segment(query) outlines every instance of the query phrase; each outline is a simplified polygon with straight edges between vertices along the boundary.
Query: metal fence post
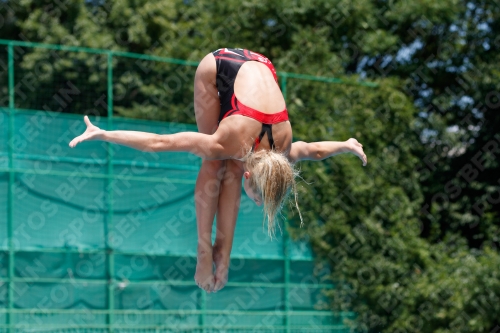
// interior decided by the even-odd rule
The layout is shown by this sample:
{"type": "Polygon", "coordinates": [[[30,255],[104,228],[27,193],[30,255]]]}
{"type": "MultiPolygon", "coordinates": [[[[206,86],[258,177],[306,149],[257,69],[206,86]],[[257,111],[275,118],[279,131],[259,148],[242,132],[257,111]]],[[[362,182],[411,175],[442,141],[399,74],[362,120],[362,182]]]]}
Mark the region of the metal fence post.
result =
{"type": "MultiPolygon", "coordinates": [[[[108,176],[105,189],[106,193],[108,211],[107,212],[105,231],[106,246],[108,258],[108,273],[109,277],[108,288],[108,332],[113,333],[114,317],[114,310],[115,306],[114,301],[115,276],[114,257],[114,253],[113,244],[110,238],[112,237],[113,221],[113,147],[111,143],[107,143],[107,172],[108,176]]],[[[112,131],[113,127],[113,52],[108,52],[107,57],[107,129],[112,131]]]]}
{"type": "Polygon", "coordinates": [[[281,90],[286,104],[287,96],[287,74],[281,74],[281,90]]]}
{"type": "Polygon", "coordinates": [[[206,324],[206,315],[207,299],[207,295],[205,291],[204,290],[200,290],[201,296],[201,314],[200,319],[201,331],[204,333],[206,332],[206,328],[205,330],[206,324]]]}
{"type": "MultiPolygon", "coordinates": [[[[286,218],[284,222],[283,233],[283,241],[284,263],[284,269],[285,281],[284,294],[285,316],[285,324],[286,332],[289,333],[291,329],[290,320],[290,300],[289,296],[290,288],[290,246],[288,231],[288,223],[286,218]]],[[[287,95],[287,74],[281,76],[281,90],[286,103],[287,95]]]]}
{"type": "Polygon", "coordinates": [[[284,269],[285,281],[284,294],[285,316],[285,322],[286,332],[288,333],[291,331],[290,314],[290,296],[289,298],[290,290],[290,245],[288,231],[287,229],[288,225],[287,220],[285,220],[283,229],[284,257],[284,269]]]}
{"type": "Polygon", "coordinates": [[[12,311],[14,307],[14,268],[15,262],[14,254],[13,231],[14,187],[15,178],[14,176],[13,153],[12,140],[14,133],[14,109],[15,105],[14,94],[14,48],[12,43],[8,43],[8,79],[9,101],[9,132],[8,143],[9,165],[8,205],[8,219],[7,223],[8,241],[9,260],[8,269],[8,306],[7,323],[9,326],[9,333],[13,332],[13,326],[15,322],[12,311]]]}

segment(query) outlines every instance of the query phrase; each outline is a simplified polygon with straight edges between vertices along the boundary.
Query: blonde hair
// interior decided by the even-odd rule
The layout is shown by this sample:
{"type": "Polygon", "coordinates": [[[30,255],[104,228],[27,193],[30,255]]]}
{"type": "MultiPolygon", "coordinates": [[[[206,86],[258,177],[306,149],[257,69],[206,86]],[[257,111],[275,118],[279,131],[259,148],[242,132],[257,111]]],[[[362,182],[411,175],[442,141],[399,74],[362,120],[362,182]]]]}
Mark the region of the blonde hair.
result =
{"type": "MultiPolygon", "coordinates": [[[[262,150],[255,152],[250,151],[244,158],[247,170],[250,172],[249,184],[253,191],[262,197],[264,213],[265,213],[263,224],[267,216],[268,224],[268,233],[271,238],[275,235],[276,215],[280,212],[289,193],[293,191],[295,205],[298,211],[302,226],[303,220],[298,205],[298,197],[295,179],[299,173],[283,154],[277,152],[272,150],[262,150]]],[[[278,223],[278,227],[281,229],[278,223]]]]}

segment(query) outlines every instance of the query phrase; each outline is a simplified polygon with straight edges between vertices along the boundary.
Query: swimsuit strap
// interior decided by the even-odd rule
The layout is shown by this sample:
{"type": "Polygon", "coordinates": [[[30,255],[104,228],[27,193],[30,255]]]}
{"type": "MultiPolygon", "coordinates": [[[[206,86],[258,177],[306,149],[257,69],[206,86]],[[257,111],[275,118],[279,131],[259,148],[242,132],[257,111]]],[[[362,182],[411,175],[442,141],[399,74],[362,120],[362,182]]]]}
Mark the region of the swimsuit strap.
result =
{"type": "Polygon", "coordinates": [[[273,150],[275,149],[274,140],[272,134],[272,125],[270,124],[262,124],[262,128],[261,132],[259,136],[255,141],[253,146],[252,147],[252,151],[255,151],[260,143],[264,135],[267,133],[267,135],[271,149],[273,150]]]}

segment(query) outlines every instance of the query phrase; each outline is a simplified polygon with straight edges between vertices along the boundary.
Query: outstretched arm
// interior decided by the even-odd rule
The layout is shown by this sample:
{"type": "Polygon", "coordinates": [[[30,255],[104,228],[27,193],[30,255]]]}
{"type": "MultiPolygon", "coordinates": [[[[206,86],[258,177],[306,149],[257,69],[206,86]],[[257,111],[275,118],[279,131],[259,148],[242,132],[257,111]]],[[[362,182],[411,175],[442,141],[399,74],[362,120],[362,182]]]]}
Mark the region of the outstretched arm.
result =
{"type": "Polygon", "coordinates": [[[75,138],[70,142],[69,146],[73,148],[81,142],[85,141],[98,140],[124,145],[139,150],[149,152],[172,151],[190,152],[204,159],[225,159],[224,147],[218,141],[216,135],[210,135],[194,132],[184,132],[167,135],[161,135],[152,133],[133,131],[106,131],[99,128],[92,124],[86,115],[84,119],[87,126],[86,131],[81,135],[75,138]]]}
{"type": "Polygon", "coordinates": [[[362,161],[364,167],[367,163],[367,158],[363,151],[362,146],[356,139],[352,138],[344,142],[340,142],[328,141],[307,143],[302,141],[294,142],[290,152],[290,161],[293,163],[303,160],[309,160],[318,161],[343,153],[352,153],[359,157],[362,161]]]}

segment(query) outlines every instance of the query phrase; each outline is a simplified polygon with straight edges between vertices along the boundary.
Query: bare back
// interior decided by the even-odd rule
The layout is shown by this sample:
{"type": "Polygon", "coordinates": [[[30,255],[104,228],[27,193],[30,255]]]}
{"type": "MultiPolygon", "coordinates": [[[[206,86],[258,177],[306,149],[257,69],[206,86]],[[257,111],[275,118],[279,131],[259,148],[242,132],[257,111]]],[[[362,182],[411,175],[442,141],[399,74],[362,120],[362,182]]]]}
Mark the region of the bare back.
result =
{"type": "MultiPolygon", "coordinates": [[[[273,75],[267,66],[256,61],[248,61],[241,66],[234,83],[234,91],[237,99],[247,106],[266,114],[273,114],[283,111],[286,106],[282,93],[273,75]]],[[[227,157],[233,159],[241,159],[249,150],[261,131],[262,123],[254,119],[240,115],[232,115],[222,120],[214,134],[218,139],[219,143],[223,146],[227,157]]],[[[208,99],[206,95],[196,94],[196,86],[207,86],[216,87],[216,78],[217,68],[213,54],[208,54],[199,65],[195,81],[195,103],[201,104],[208,99]]],[[[272,126],[275,149],[288,155],[291,149],[292,137],[291,125],[289,121],[283,121],[272,126]]],[[[263,139],[257,150],[266,149],[271,149],[268,139],[263,139]]],[[[210,89],[210,91],[217,91],[217,89],[210,89]]]]}
{"type": "Polygon", "coordinates": [[[253,61],[250,61],[243,64],[236,78],[234,88],[236,96],[243,104],[267,114],[273,114],[284,110],[286,106],[282,93],[280,89],[268,67],[261,63],[253,61]]]}

